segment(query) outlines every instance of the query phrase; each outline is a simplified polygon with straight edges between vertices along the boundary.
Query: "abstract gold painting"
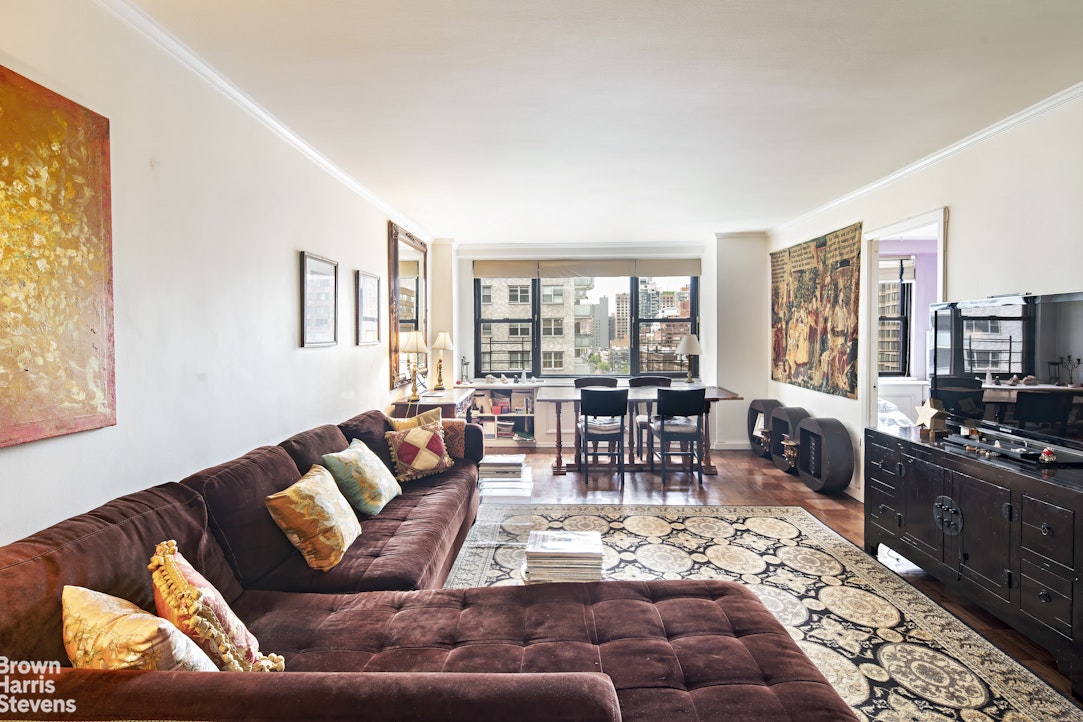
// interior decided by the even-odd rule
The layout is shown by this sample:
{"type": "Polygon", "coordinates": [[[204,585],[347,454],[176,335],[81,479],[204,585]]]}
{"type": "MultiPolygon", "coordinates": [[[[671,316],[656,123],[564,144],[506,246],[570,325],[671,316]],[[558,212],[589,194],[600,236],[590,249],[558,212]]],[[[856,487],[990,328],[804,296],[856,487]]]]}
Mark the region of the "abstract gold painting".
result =
{"type": "Polygon", "coordinates": [[[6,446],[116,424],[114,357],[109,144],[109,120],[0,65],[0,446],[6,446]]]}

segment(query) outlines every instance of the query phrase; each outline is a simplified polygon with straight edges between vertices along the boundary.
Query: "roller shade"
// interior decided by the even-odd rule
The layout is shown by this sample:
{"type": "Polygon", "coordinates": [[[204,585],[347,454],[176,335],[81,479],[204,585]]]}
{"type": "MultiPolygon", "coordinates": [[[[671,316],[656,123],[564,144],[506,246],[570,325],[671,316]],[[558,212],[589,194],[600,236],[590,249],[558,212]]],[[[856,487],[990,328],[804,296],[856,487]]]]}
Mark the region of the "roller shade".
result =
{"type": "Polygon", "coordinates": [[[538,277],[538,261],[534,260],[474,260],[473,265],[474,278],[533,278],[538,277]]]}
{"type": "Polygon", "coordinates": [[[900,278],[900,262],[901,266],[902,281],[906,282],[913,282],[915,279],[915,260],[913,256],[905,257],[881,257],[879,263],[879,282],[897,282],[900,278]]]}
{"type": "Polygon", "coordinates": [[[533,278],[606,277],[631,277],[701,276],[701,263],[700,259],[691,258],[687,259],[584,259],[558,260],[477,260],[473,262],[474,278],[533,278]]]}

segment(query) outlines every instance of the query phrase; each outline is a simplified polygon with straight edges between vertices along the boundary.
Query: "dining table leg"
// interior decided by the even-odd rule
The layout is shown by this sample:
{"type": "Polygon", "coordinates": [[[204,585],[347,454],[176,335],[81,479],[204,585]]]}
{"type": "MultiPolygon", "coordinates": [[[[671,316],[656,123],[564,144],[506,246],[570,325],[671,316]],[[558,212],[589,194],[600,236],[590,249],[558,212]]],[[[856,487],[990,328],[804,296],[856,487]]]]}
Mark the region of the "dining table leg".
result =
{"type": "Polygon", "coordinates": [[[711,446],[710,421],[712,404],[707,402],[704,418],[702,446],[703,450],[703,473],[706,475],[717,475],[717,470],[714,466],[711,457],[711,446]]]}
{"type": "Polygon", "coordinates": [[[555,433],[556,453],[556,458],[552,466],[552,471],[553,475],[566,475],[566,469],[563,463],[562,454],[562,443],[561,420],[562,402],[555,402],[556,429],[555,433]]]}

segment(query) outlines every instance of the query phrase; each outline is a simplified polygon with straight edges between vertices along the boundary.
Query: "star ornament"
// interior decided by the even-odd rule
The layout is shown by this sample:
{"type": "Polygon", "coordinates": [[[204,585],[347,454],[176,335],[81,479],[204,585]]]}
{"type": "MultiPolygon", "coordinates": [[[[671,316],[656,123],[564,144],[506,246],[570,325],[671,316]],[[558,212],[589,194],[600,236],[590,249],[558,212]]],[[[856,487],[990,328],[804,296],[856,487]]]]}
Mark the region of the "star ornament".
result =
{"type": "Polygon", "coordinates": [[[931,430],[941,429],[945,428],[944,420],[946,415],[943,409],[942,402],[936,399],[930,398],[920,407],[916,407],[917,417],[917,424],[931,430]]]}

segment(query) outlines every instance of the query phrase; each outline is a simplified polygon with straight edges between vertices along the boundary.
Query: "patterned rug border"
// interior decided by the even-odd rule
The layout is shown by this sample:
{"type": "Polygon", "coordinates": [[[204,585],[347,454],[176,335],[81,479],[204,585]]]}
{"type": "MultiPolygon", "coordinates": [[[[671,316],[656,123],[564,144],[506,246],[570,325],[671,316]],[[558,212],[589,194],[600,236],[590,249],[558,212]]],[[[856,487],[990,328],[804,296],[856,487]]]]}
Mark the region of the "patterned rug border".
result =
{"type": "MultiPolygon", "coordinates": [[[[510,517],[532,515],[566,518],[579,515],[588,515],[624,518],[635,516],[656,516],[665,519],[694,516],[721,518],[763,515],[782,519],[792,524],[818,544],[823,551],[860,577],[859,586],[875,592],[906,610],[906,618],[938,641],[974,659],[983,659],[980,665],[967,665],[993,691],[1012,702],[1034,722],[1049,720],[1083,720],[1083,712],[1055,689],[954,615],[802,507],[744,505],[718,506],[580,504],[482,504],[477,519],[448,577],[445,587],[483,586],[485,572],[492,568],[496,551],[501,545],[501,523],[510,517]],[[1019,694],[1020,687],[1033,690],[1033,694],[1019,694]]],[[[928,719],[944,719],[936,714],[928,719]]]]}

